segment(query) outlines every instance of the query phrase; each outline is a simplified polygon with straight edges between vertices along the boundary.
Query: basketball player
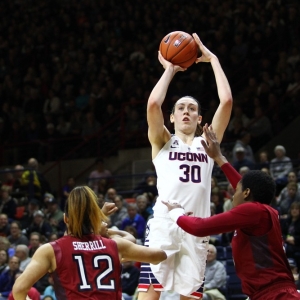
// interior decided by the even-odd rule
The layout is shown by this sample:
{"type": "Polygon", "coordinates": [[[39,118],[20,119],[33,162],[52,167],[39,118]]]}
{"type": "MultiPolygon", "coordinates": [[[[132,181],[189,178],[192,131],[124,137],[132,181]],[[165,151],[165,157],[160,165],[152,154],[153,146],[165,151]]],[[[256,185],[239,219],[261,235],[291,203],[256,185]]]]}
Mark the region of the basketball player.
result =
{"type": "Polygon", "coordinates": [[[284,250],[281,229],[279,221],[278,212],[269,205],[275,196],[275,182],[269,175],[261,171],[249,171],[243,177],[228,163],[226,159],[221,153],[219,143],[213,131],[205,125],[204,132],[206,137],[207,145],[202,140],[202,144],[209,156],[214,159],[221,168],[236,191],[232,200],[233,207],[230,211],[207,218],[189,217],[184,215],[184,209],[179,207],[181,205],[164,202],[169,208],[171,218],[182,228],[187,232],[196,236],[203,236],[225,232],[230,232],[235,230],[232,240],[232,252],[235,263],[236,271],[241,280],[243,292],[248,295],[251,300],[271,300],[300,299],[300,295],[297,291],[293,276],[284,250]]]}
{"type": "Polygon", "coordinates": [[[67,228],[65,236],[53,242],[42,245],[35,253],[30,263],[22,274],[16,281],[13,287],[13,295],[15,300],[25,299],[30,287],[38,280],[48,272],[53,276],[55,292],[57,299],[87,299],[122,300],[120,274],[121,276],[121,259],[150,262],[155,264],[165,259],[166,255],[161,249],[152,249],[137,245],[124,238],[115,235],[113,239],[105,238],[98,234],[103,230],[102,223],[106,218],[97,203],[97,197],[93,191],[87,186],[77,187],[71,191],[67,201],[64,218],[67,228]]]}
{"type": "MultiPolygon", "coordinates": [[[[202,139],[200,126],[202,118],[199,103],[194,98],[187,96],[180,99],[175,103],[170,119],[175,128],[175,136],[171,134],[164,125],[162,106],[171,80],[178,71],[184,71],[184,69],[165,60],[159,52],[158,57],[165,71],[149,96],[147,110],[147,119],[149,127],[148,134],[152,149],[152,157],[158,177],[157,185],[159,194],[154,209],[154,218],[150,219],[147,225],[150,231],[144,245],[162,249],[167,253],[168,259],[157,265],[142,265],[139,286],[139,300],[159,300],[161,290],[171,290],[181,294],[180,299],[197,299],[201,297],[206,262],[207,248],[209,237],[196,238],[182,231],[169,217],[167,207],[160,201],[168,199],[175,201],[194,212],[196,216],[206,217],[210,216],[210,197],[211,175],[214,162],[205,152],[200,142],[202,139]]],[[[196,62],[210,62],[215,75],[220,102],[213,118],[212,123],[217,132],[218,140],[221,141],[230,118],[232,107],[232,98],[230,86],[218,60],[216,56],[203,45],[197,34],[192,34],[198,45],[202,55],[196,62]]]]}

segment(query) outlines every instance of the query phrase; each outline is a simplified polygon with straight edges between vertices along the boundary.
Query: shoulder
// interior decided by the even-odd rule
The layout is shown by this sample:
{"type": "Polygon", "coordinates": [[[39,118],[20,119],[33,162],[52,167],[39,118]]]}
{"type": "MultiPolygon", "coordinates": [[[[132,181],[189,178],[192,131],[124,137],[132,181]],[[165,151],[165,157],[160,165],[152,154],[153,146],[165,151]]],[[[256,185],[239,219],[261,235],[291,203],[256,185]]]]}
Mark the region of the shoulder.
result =
{"type": "Polygon", "coordinates": [[[249,213],[247,214],[255,212],[258,213],[264,211],[268,210],[267,209],[264,205],[258,202],[246,202],[248,203],[244,203],[235,207],[234,209],[241,211],[246,211],[249,213]]]}

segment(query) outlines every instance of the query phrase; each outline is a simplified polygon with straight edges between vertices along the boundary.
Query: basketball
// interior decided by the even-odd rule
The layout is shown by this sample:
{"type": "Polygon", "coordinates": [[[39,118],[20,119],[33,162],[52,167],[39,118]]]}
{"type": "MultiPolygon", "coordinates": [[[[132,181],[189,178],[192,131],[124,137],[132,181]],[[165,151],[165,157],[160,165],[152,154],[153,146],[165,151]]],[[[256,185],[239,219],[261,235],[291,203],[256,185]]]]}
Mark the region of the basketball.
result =
{"type": "Polygon", "coordinates": [[[181,31],[175,31],[166,35],[161,41],[159,49],[163,57],[168,61],[175,65],[178,65],[183,68],[188,68],[194,63],[197,58],[198,54],[198,46],[193,37],[189,34],[185,32],[181,31]]]}

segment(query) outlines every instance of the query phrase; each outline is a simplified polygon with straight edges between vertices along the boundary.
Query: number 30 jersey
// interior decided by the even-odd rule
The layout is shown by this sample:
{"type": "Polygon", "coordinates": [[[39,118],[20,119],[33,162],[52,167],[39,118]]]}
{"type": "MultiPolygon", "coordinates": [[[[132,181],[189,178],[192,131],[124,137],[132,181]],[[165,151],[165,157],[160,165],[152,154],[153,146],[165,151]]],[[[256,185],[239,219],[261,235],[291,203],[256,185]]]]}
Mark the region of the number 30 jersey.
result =
{"type": "Polygon", "coordinates": [[[210,217],[210,204],[211,182],[212,170],[214,162],[206,153],[201,143],[202,137],[195,137],[191,146],[186,144],[177,136],[173,135],[156,156],[153,161],[158,178],[157,179],[158,197],[154,209],[154,215],[163,217],[167,215],[168,211],[167,207],[160,200],[179,203],[184,208],[186,212],[193,212],[193,216],[200,217],[210,217]]]}
{"type": "Polygon", "coordinates": [[[91,234],[85,236],[81,239],[67,235],[51,243],[55,254],[57,269],[51,274],[54,281],[54,288],[56,296],[58,300],[67,299],[85,299],[122,300],[121,283],[121,264],[119,258],[117,246],[115,241],[96,235],[91,234]]]}

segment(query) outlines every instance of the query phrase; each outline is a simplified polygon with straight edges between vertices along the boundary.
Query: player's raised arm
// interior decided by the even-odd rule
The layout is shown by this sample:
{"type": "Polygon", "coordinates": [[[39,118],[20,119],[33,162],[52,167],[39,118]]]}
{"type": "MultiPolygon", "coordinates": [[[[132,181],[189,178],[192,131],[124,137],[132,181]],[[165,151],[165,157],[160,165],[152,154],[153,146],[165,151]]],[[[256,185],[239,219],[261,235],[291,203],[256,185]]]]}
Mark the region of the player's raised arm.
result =
{"type": "Polygon", "coordinates": [[[217,136],[219,142],[221,142],[225,131],[229,122],[231,114],[232,108],[232,102],[233,102],[231,90],[229,83],[225,74],[217,57],[210,50],[205,47],[200,39],[196,33],[194,33],[193,36],[198,45],[200,50],[202,54],[196,61],[196,63],[203,62],[210,62],[215,76],[220,103],[212,121],[212,125],[217,136]]]}
{"type": "Polygon", "coordinates": [[[171,81],[175,74],[179,71],[183,71],[184,69],[178,66],[176,66],[164,59],[158,51],[158,58],[165,70],[163,74],[153,89],[149,97],[147,107],[147,120],[149,128],[148,133],[149,140],[153,148],[152,153],[153,159],[157,153],[170,138],[170,134],[164,125],[164,119],[162,109],[161,107],[165,99],[168,88],[171,81]]]}

